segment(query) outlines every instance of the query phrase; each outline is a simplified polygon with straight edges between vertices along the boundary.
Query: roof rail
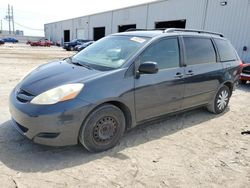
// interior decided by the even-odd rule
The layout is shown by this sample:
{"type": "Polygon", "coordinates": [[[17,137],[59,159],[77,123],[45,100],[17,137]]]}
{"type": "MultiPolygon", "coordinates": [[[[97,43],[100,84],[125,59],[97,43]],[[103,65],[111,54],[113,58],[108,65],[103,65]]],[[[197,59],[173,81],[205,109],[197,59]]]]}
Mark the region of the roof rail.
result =
{"type": "Polygon", "coordinates": [[[183,32],[190,32],[201,33],[210,34],[217,35],[221,37],[224,37],[224,35],[220,33],[213,32],[201,30],[189,29],[172,28],[168,28],[170,29],[166,29],[165,28],[164,33],[170,33],[178,31],[183,32]]]}
{"type": "Polygon", "coordinates": [[[155,31],[159,30],[163,31],[166,29],[164,28],[150,29],[139,29],[135,28],[132,28],[128,29],[124,32],[135,31],[155,31]]]}

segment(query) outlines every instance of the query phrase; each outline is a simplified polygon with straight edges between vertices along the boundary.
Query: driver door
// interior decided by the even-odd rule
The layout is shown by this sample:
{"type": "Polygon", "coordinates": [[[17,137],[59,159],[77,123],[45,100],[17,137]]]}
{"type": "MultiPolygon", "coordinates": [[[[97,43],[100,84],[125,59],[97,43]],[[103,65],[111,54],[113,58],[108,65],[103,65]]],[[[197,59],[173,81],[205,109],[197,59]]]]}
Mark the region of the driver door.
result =
{"type": "Polygon", "coordinates": [[[140,55],[139,60],[140,64],[145,62],[152,61],[158,64],[159,71],[154,74],[141,74],[135,81],[135,102],[136,116],[137,122],[152,118],[172,112],[180,110],[182,103],[184,92],[184,71],[183,67],[180,67],[180,55],[178,37],[169,37],[157,41],[152,44],[140,55]]]}

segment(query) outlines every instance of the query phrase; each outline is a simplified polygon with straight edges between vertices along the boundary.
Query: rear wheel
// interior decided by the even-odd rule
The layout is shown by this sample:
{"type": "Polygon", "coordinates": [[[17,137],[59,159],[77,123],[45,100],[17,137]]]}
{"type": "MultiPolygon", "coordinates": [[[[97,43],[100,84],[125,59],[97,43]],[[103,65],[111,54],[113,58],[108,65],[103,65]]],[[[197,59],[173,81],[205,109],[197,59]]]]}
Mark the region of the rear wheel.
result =
{"type": "Polygon", "coordinates": [[[74,51],[74,47],[72,47],[74,46],[70,47],[70,51],[74,51]]]}
{"type": "Polygon", "coordinates": [[[92,152],[99,152],[104,151],[113,147],[116,145],[123,134],[125,129],[125,118],[123,113],[118,107],[111,105],[107,104],[98,108],[91,113],[87,118],[83,124],[79,134],[79,140],[82,145],[88,150],[92,152]]]}
{"type": "Polygon", "coordinates": [[[214,101],[212,101],[212,103],[207,106],[208,111],[209,111],[215,114],[219,114],[223,112],[226,108],[228,105],[231,94],[229,88],[226,86],[224,86],[220,88],[215,97],[214,101]]]}

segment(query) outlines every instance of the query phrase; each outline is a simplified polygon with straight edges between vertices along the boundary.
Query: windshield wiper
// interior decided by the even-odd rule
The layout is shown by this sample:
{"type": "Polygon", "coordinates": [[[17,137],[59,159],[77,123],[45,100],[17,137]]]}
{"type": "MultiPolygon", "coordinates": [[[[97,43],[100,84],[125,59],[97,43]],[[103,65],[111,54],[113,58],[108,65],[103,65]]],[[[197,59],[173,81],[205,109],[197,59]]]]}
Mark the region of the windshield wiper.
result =
{"type": "Polygon", "coordinates": [[[70,63],[72,63],[72,57],[70,56],[71,57],[67,57],[62,60],[66,61],[70,63]]]}
{"type": "Polygon", "coordinates": [[[88,69],[92,70],[94,69],[90,66],[88,64],[76,61],[73,61],[71,58],[71,63],[79,66],[82,66],[88,69]]]}

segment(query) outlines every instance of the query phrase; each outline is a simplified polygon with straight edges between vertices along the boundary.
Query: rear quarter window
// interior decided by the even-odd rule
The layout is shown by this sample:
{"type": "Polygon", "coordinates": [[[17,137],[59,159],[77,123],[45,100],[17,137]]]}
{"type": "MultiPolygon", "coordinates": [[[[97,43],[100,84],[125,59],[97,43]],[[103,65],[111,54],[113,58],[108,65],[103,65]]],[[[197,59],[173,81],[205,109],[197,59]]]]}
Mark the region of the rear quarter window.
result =
{"type": "Polygon", "coordinates": [[[220,39],[214,39],[216,45],[219,53],[220,59],[223,62],[228,61],[232,61],[237,60],[237,56],[235,51],[233,47],[229,41],[220,39]]]}

